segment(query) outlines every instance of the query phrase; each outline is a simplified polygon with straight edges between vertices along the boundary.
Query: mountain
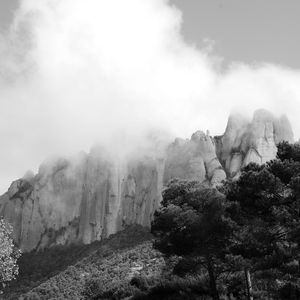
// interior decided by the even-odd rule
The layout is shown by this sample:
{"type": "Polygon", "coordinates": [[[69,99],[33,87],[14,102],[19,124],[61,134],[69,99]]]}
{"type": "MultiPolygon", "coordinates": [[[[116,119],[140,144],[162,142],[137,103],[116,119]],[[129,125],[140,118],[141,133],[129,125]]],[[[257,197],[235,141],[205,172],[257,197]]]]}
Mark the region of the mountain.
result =
{"type": "Polygon", "coordinates": [[[155,211],[160,205],[162,188],[171,178],[192,179],[215,186],[228,177],[238,176],[241,168],[252,162],[263,163],[276,157],[276,144],[282,140],[293,142],[293,133],[288,119],[284,116],[277,118],[265,110],[257,110],[250,121],[238,114],[230,115],[224,136],[213,137],[198,130],[190,139],[177,139],[165,149],[161,147],[150,150],[137,151],[134,155],[117,158],[100,147],[94,147],[89,154],[81,153],[71,159],[59,158],[48,160],[41,165],[37,174],[28,173],[22,178],[13,182],[7,192],[0,197],[0,214],[14,226],[14,239],[23,251],[38,250],[57,245],[67,245],[73,243],[82,243],[87,244],[105,238],[131,224],[138,224],[149,227],[155,211]]]}
{"type": "Polygon", "coordinates": [[[255,111],[252,122],[248,122],[240,115],[236,114],[229,117],[228,123],[224,135],[218,139],[218,156],[228,175],[228,176],[233,177],[237,175],[242,167],[245,166],[251,162],[261,164],[275,158],[277,151],[276,145],[281,141],[293,142],[293,132],[289,121],[286,116],[281,116],[280,118],[276,118],[269,112],[263,109],[255,111]]]}

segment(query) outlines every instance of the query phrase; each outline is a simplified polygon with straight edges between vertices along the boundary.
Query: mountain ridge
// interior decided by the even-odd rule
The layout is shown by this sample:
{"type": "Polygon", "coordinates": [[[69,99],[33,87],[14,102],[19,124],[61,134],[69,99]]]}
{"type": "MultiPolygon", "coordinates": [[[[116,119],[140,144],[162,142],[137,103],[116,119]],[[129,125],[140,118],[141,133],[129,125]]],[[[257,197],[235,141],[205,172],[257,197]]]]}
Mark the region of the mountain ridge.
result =
{"type": "Polygon", "coordinates": [[[6,193],[0,197],[0,214],[14,226],[14,240],[23,251],[39,250],[47,247],[77,243],[87,244],[105,238],[129,225],[138,224],[149,228],[155,211],[160,205],[162,188],[170,179],[175,178],[196,180],[215,187],[228,177],[233,178],[237,177],[242,167],[252,162],[261,164],[276,157],[276,144],[281,141],[293,142],[293,132],[287,117],[276,118],[267,110],[257,110],[250,121],[236,114],[230,116],[224,135],[212,138],[208,132],[196,131],[189,140],[178,138],[163,151],[159,149],[155,152],[140,151],[138,155],[121,160],[116,159],[102,148],[95,147],[88,154],[82,153],[73,159],[58,158],[44,162],[36,175],[29,172],[21,179],[14,181],[6,193]]]}

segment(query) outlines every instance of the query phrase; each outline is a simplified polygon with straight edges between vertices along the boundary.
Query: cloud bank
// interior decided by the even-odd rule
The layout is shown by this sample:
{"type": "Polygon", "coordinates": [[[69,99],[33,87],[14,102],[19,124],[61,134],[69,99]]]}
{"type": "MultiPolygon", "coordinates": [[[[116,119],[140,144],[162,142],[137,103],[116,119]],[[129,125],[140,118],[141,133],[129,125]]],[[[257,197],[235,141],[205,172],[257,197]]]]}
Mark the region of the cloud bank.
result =
{"type": "Polygon", "coordinates": [[[236,109],[250,115],[256,108],[266,108],[277,114],[286,113],[291,121],[296,137],[300,137],[300,71],[276,65],[264,64],[248,65],[244,63],[234,63],[224,71],[221,67],[221,58],[215,57],[209,48],[199,49],[186,43],[181,34],[182,18],[181,12],[166,0],[22,0],[9,30],[0,36],[0,136],[2,141],[0,151],[0,191],[4,192],[12,180],[23,175],[27,169],[35,169],[48,156],[55,153],[63,155],[82,150],[88,150],[94,143],[105,142],[121,150],[127,142],[132,147],[141,142],[141,136],[150,131],[164,132],[172,136],[188,136],[197,129],[210,130],[211,134],[222,134],[230,111],[236,109]]]}

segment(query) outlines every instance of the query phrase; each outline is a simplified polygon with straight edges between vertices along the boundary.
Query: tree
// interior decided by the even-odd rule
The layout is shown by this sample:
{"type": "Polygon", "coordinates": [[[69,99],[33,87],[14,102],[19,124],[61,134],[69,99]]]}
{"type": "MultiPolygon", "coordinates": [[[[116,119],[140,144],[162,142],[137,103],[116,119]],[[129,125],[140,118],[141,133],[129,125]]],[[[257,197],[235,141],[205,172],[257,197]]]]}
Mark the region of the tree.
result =
{"type": "Polygon", "coordinates": [[[226,255],[230,254],[228,250],[231,240],[234,224],[231,219],[226,217],[226,207],[225,196],[215,189],[204,186],[195,181],[188,181],[172,180],[164,191],[163,195],[162,208],[155,215],[151,229],[156,238],[154,247],[167,255],[178,255],[193,261],[194,265],[198,265],[204,267],[208,272],[211,294],[215,300],[219,300],[219,294],[217,284],[218,269],[226,259],[226,255]]]}
{"type": "Polygon", "coordinates": [[[12,232],[12,226],[6,222],[3,218],[0,218],[0,284],[4,287],[6,282],[8,282],[15,278],[18,274],[18,270],[17,259],[20,257],[21,253],[14,245],[12,237],[11,238],[12,232]]]}
{"type": "Polygon", "coordinates": [[[300,148],[298,144],[293,145],[283,142],[278,145],[278,158],[263,165],[250,164],[244,168],[238,180],[234,181],[228,181],[225,185],[224,190],[228,201],[232,203],[231,208],[234,207],[230,215],[233,220],[237,223],[239,230],[235,231],[235,237],[238,242],[230,250],[236,255],[242,255],[245,263],[248,266],[246,270],[250,279],[249,272],[255,272],[257,279],[259,274],[261,278],[267,280],[274,286],[273,291],[281,287],[278,283],[284,282],[290,286],[294,286],[298,284],[300,265],[299,254],[300,244],[300,148]]]}
{"type": "Polygon", "coordinates": [[[297,161],[300,162],[300,144],[298,143],[292,144],[285,141],[281,142],[277,145],[277,158],[282,161],[289,160],[297,161]]]}
{"type": "Polygon", "coordinates": [[[211,292],[214,299],[219,299],[220,281],[220,274],[228,274],[235,279],[227,285],[226,289],[239,293],[244,285],[240,280],[239,274],[244,270],[247,299],[253,299],[251,276],[255,280],[253,285],[257,287],[257,283],[267,284],[267,288],[262,290],[263,298],[269,298],[270,294],[279,295],[288,295],[289,299],[297,299],[300,291],[300,145],[282,142],[278,146],[278,158],[262,165],[252,163],[242,169],[240,177],[236,180],[228,180],[222,188],[213,189],[195,182],[174,180],[170,182],[163,194],[162,208],[155,214],[152,231],[156,237],[154,246],[166,255],[176,254],[184,258],[175,268],[181,272],[192,268],[196,273],[198,265],[204,267],[209,275],[211,292]]]}

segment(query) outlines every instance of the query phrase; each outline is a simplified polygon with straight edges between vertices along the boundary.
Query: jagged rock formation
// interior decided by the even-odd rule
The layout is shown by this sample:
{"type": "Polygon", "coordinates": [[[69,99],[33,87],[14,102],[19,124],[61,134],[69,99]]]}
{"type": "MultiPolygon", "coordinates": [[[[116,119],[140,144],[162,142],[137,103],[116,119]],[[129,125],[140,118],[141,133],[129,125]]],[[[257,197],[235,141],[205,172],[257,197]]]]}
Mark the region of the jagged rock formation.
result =
{"type": "Polygon", "coordinates": [[[286,116],[282,116],[280,119],[276,118],[269,112],[265,110],[257,110],[254,114],[252,121],[247,121],[243,116],[236,114],[230,116],[228,122],[226,130],[223,136],[216,138],[217,150],[218,156],[228,176],[233,177],[238,175],[241,168],[252,162],[260,164],[264,163],[276,157],[277,149],[276,144],[284,140],[289,142],[293,142],[293,133],[289,122],[286,116]]]}
{"type": "Polygon", "coordinates": [[[61,159],[46,162],[41,166],[37,175],[29,180],[25,178],[16,181],[12,184],[7,193],[0,198],[0,212],[14,227],[15,240],[24,251],[39,249],[53,245],[75,242],[89,243],[107,236],[120,230],[123,226],[136,223],[149,227],[154,211],[158,208],[161,197],[163,169],[164,161],[148,157],[138,160],[123,162],[114,161],[102,151],[94,148],[89,155],[81,155],[71,160],[61,159]]]}
{"type": "Polygon", "coordinates": [[[145,152],[138,155],[121,159],[114,158],[102,148],[93,148],[89,154],[82,153],[71,159],[55,159],[49,160],[42,164],[36,176],[30,171],[22,178],[12,183],[7,193],[0,197],[0,214],[14,226],[14,238],[23,251],[48,247],[53,245],[79,242],[88,243],[108,236],[131,224],[140,224],[144,226],[149,226],[155,211],[159,206],[163,186],[172,178],[177,178],[198,180],[214,186],[219,184],[228,176],[238,176],[241,167],[251,162],[263,163],[276,157],[276,143],[283,140],[293,142],[293,134],[288,120],[285,116],[277,120],[271,113],[259,109],[254,115],[252,121],[248,121],[240,115],[231,115],[224,135],[219,137],[212,137],[200,131],[194,133],[189,140],[177,139],[164,151],[159,150],[156,155],[145,152]]]}
{"type": "Polygon", "coordinates": [[[207,182],[215,185],[226,179],[226,175],[217,157],[214,139],[200,131],[198,131],[192,135],[191,140],[176,139],[174,143],[170,145],[167,151],[164,178],[164,182],[168,182],[171,178],[175,178],[195,180],[202,182],[207,182]]]}

